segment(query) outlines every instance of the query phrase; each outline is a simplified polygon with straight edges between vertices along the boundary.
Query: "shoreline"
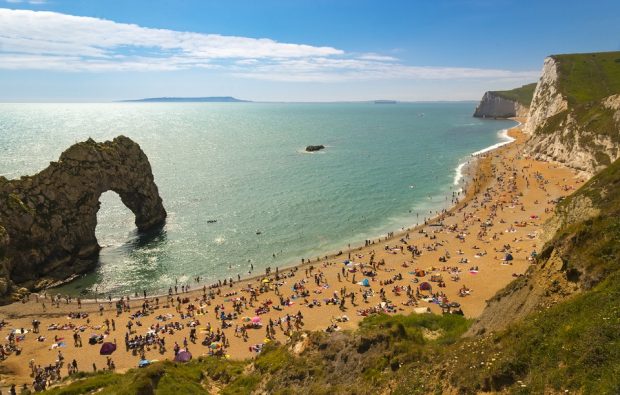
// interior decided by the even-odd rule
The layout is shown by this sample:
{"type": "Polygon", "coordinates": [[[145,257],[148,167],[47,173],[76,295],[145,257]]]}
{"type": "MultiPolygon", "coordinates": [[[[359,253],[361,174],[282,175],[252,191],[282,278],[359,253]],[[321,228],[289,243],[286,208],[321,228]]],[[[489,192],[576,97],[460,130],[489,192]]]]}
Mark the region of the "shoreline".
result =
{"type": "MultiPolygon", "coordinates": [[[[351,246],[353,265],[346,266],[341,262],[348,257],[348,252],[323,259],[279,269],[279,276],[273,271],[267,276],[261,273],[217,288],[207,288],[203,296],[202,285],[191,281],[191,291],[185,292],[180,288],[170,299],[166,296],[131,297],[128,310],[117,315],[113,303],[104,298],[77,305],[75,299],[52,302],[50,298],[33,294],[29,300],[0,307],[0,315],[9,322],[4,331],[13,328],[31,328],[32,319],[40,320],[42,340],[37,341],[36,335],[28,334],[20,345],[23,349],[21,355],[11,355],[3,362],[4,372],[0,372],[0,385],[30,383],[28,362],[31,358],[43,366],[54,363],[58,349],[50,342],[59,336],[64,336],[66,344],[61,350],[67,361],[75,357],[84,371],[92,365],[105,366],[105,358],[97,353],[98,346],[73,347],[69,338],[80,327],[86,337],[96,332],[122,345],[126,322],[142,322],[133,333],[142,335],[154,325],[164,325],[157,317],[169,316],[171,321],[182,325],[181,329],[165,334],[167,344],[182,343],[189,331],[182,326],[199,319],[200,339],[206,332],[204,325],[220,330],[221,320],[213,306],[225,306],[226,311],[239,300],[243,302],[230,327],[221,329],[231,341],[225,353],[233,359],[250,358],[257,354],[251,348],[265,343],[265,329],[249,329],[247,342],[235,335],[234,328],[244,322],[240,317],[259,315],[263,323],[303,312],[303,331],[316,331],[337,325],[335,330],[354,330],[365,316],[383,310],[380,295],[384,291],[390,307],[388,314],[403,314],[427,312],[441,313],[442,309],[433,295],[441,295],[448,300],[458,302],[467,318],[474,318],[480,314],[492,296],[530,266],[529,255],[532,249],[538,250],[543,221],[551,215],[552,199],[570,193],[565,180],[576,180],[575,171],[520,155],[520,146],[528,138],[516,126],[510,132],[517,140],[479,156],[464,198],[456,205],[426,224],[400,232],[367,246],[351,246]],[[480,235],[481,223],[493,217],[495,235],[480,235]],[[514,261],[504,262],[501,247],[507,243],[513,244],[514,261]],[[340,306],[327,302],[332,294],[336,297],[339,290],[346,295],[346,306],[340,306]],[[358,284],[371,268],[374,272],[367,287],[358,284]],[[430,292],[419,289],[419,283],[428,281],[434,286],[430,292]],[[251,292],[256,292],[255,304],[245,305],[251,292]],[[405,251],[405,245],[421,251],[418,256],[405,251]],[[433,276],[444,277],[443,287],[432,280],[433,276]],[[69,317],[70,313],[88,313],[89,317],[69,317]],[[523,175],[510,181],[508,176],[516,171],[523,175]],[[111,328],[104,322],[115,319],[117,328],[111,328]],[[52,324],[70,327],[65,331],[52,328],[52,324]],[[254,310],[259,306],[269,306],[263,314],[254,310]],[[308,293],[300,296],[295,286],[300,286],[308,293]],[[146,308],[147,315],[134,316],[146,308]],[[538,183],[538,175],[549,183],[538,183]],[[418,276],[418,270],[424,270],[424,276],[418,276]],[[429,225],[441,221],[441,226],[429,225]]],[[[122,348],[113,355],[117,372],[121,373],[136,366],[138,357],[122,348]]],[[[146,351],[146,359],[172,359],[171,346],[163,353],[152,347],[146,351]]],[[[198,343],[188,345],[195,356],[208,355],[208,348],[198,343]]],[[[290,336],[277,329],[272,340],[286,342],[290,336]]]]}
{"type": "MultiPolygon", "coordinates": [[[[408,232],[413,232],[429,224],[435,223],[439,219],[452,212],[472,198],[475,192],[463,191],[463,187],[469,189],[471,180],[476,177],[480,163],[485,154],[492,152],[515,141],[509,134],[510,130],[520,127],[523,123],[516,118],[508,118],[518,124],[509,128],[497,130],[497,134],[507,139],[484,148],[467,155],[468,160],[458,164],[454,170],[456,174],[453,185],[449,188],[458,188],[452,191],[446,190],[443,197],[449,198],[450,192],[455,193],[452,197],[460,198],[457,203],[452,202],[448,207],[441,208],[446,202],[440,203],[430,211],[437,213],[431,217],[423,217],[421,222],[369,237],[367,240],[378,243],[397,240],[408,232]],[[460,181],[456,184],[457,178],[458,175],[460,181]],[[389,236],[390,232],[394,236],[389,236]]],[[[284,271],[302,267],[351,254],[368,246],[356,241],[341,248],[327,251],[321,250],[322,254],[308,259],[306,263],[294,262],[287,263],[283,265],[274,267],[284,271]]],[[[80,298],[83,303],[96,303],[107,298],[110,294],[103,292],[96,295],[86,294],[84,299],[79,293],[71,294],[53,291],[92,273],[87,273],[79,275],[73,275],[66,279],[60,280],[58,285],[41,290],[38,294],[47,294],[53,296],[59,295],[63,297],[80,298]]],[[[189,279],[184,283],[193,287],[212,286],[223,279],[215,279],[210,282],[204,282],[201,277],[201,282],[197,283],[189,279]]],[[[258,274],[241,275],[241,282],[261,279],[266,275],[257,273],[258,274]]],[[[167,297],[166,289],[148,291],[150,297],[167,297]]],[[[128,295],[111,294],[112,298],[117,298],[128,295]]],[[[231,274],[235,282],[240,282],[231,274]]],[[[136,290],[134,294],[138,293],[142,290],[136,290]]],[[[179,280],[178,285],[183,284],[179,280]]]]}

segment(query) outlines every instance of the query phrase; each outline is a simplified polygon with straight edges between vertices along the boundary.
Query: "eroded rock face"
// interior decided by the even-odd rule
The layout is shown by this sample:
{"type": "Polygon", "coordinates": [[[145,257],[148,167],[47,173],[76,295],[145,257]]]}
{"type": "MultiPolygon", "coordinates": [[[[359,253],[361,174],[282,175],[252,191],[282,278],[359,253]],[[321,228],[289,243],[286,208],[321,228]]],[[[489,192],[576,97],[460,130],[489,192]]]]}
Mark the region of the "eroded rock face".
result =
{"type": "Polygon", "coordinates": [[[526,107],[515,101],[507,99],[498,95],[491,91],[487,91],[476,109],[473,116],[481,118],[499,118],[522,117],[527,116],[529,109],[526,107]]]}
{"type": "Polygon", "coordinates": [[[561,90],[559,62],[551,56],[545,59],[541,78],[536,88],[530,109],[528,120],[524,127],[524,131],[532,136],[526,144],[526,152],[541,160],[561,162],[570,167],[578,170],[588,176],[592,176],[620,157],[620,94],[613,94],[598,101],[588,103],[588,111],[597,116],[591,116],[589,120],[579,119],[575,103],[571,105],[561,90]],[[600,121],[605,113],[609,113],[616,122],[595,133],[596,123],[600,121]]]}
{"type": "Polygon", "coordinates": [[[33,289],[39,289],[75,274],[86,272],[95,266],[100,247],[95,236],[100,194],[110,190],[117,192],[124,204],[135,214],[135,224],[140,231],[146,231],[162,226],[167,215],[158,192],[147,156],[135,142],[123,135],[101,144],[91,140],[73,145],[62,153],[58,162],[51,162],[49,167],[35,175],[11,181],[0,176],[0,296],[6,295],[10,288],[18,285],[33,289]]]}
{"type": "Polygon", "coordinates": [[[524,127],[526,133],[532,134],[548,119],[555,115],[567,110],[569,104],[558,88],[558,65],[553,57],[545,58],[541,77],[536,87],[530,108],[528,119],[524,127]]]}

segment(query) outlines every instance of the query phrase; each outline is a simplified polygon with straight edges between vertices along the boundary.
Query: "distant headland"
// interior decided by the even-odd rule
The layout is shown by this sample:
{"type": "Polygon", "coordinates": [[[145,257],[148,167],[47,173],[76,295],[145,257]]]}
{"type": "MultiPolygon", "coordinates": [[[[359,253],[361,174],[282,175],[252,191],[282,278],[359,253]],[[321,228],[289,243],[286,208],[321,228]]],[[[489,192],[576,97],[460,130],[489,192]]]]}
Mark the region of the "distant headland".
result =
{"type": "Polygon", "coordinates": [[[138,99],[122,100],[119,102],[180,102],[184,103],[191,102],[224,102],[228,103],[233,102],[249,102],[251,101],[238,99],[230,96],[225,96],[221,97],[166,97],[148,98],[138,99]]]}

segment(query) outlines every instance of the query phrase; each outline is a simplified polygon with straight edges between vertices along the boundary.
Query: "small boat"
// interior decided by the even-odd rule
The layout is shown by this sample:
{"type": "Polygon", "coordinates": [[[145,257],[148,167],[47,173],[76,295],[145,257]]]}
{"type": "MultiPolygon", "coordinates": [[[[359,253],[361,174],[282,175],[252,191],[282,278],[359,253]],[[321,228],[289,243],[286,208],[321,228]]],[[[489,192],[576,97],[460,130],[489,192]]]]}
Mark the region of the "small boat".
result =
{"type": "Polygon", "coordinates": [[[207,223],[215,223],[218,221],[214,219],[210,219],[212,220],[207,220],[207,223]]]}
{"type": "Polygon", "coordinates": [[[260,231],[256,231],[256,234],[259,235],[263,232],[260,231]]]}

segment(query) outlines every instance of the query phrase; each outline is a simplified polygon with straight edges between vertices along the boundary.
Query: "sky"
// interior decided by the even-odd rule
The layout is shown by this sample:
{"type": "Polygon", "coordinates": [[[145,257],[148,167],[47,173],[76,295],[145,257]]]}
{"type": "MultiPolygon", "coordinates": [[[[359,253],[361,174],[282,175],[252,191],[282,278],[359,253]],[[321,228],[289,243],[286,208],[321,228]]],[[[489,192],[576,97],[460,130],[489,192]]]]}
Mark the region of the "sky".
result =
{"type": "Polygon", "coordinates": [[[94,102],[165,96],[232,96],[253,101],[347,101],[389,99],[407,101],[478,100],[486,90],[509,89],[538,80],[544,57],[550,54],[620,50],[620,0],[392,0],[225,0],[0,0],[0,102],[94,102]]]}

